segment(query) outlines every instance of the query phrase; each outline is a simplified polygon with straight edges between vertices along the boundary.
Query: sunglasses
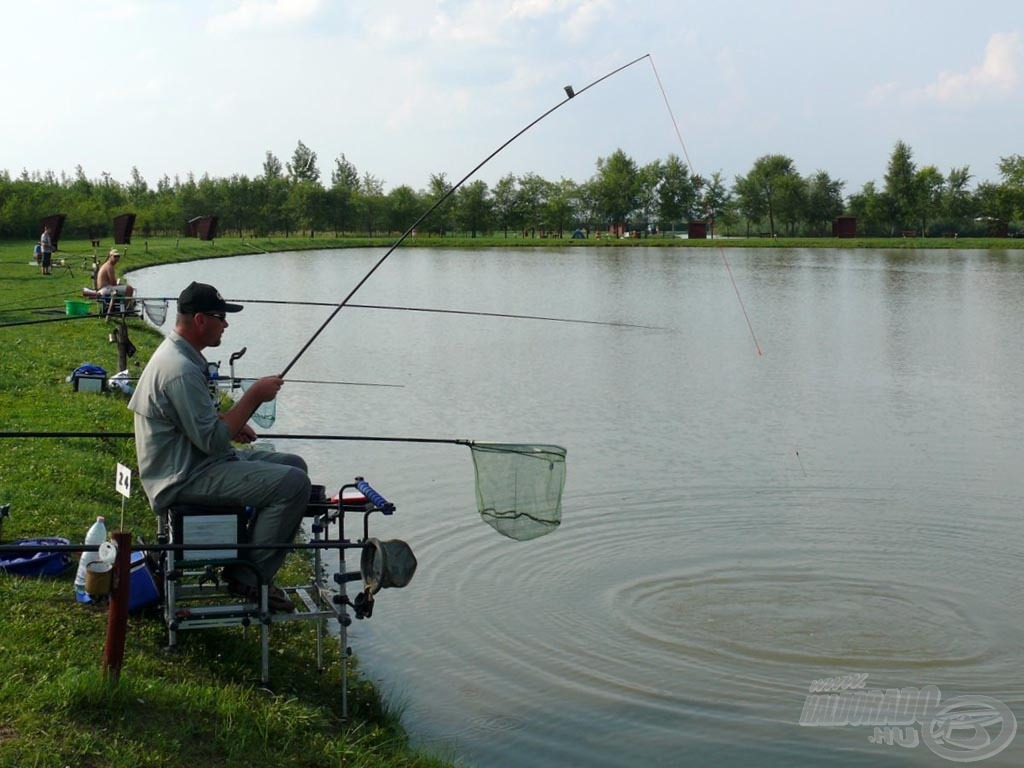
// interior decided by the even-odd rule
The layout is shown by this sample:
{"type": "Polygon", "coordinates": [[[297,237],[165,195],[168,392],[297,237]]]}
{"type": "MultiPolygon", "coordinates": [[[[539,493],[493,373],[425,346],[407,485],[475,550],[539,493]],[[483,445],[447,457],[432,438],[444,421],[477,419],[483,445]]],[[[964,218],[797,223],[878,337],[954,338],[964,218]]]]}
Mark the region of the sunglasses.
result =
{"type": "Polygon", "coordinates": [[[217,319],[222,322],[226,321],[226,313],[207,312],[203,312],[204,315],[217,319]]]}

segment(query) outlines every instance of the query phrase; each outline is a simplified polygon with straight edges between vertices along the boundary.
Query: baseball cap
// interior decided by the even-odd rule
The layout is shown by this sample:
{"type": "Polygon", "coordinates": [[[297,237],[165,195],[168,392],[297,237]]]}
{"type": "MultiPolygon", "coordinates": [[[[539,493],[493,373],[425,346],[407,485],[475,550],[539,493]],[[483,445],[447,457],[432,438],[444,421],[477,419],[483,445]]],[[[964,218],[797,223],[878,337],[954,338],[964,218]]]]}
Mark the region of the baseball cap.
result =
{"type": "Polygon", "coordinates": [[[207,312],[224,312],[229,313],[238,312],[243,309],[243,305],[226,302],[217,289],[210,285],[197,282],[193,282],[181,292],[178,298],[178,313],[186,315],[207,312]]]}

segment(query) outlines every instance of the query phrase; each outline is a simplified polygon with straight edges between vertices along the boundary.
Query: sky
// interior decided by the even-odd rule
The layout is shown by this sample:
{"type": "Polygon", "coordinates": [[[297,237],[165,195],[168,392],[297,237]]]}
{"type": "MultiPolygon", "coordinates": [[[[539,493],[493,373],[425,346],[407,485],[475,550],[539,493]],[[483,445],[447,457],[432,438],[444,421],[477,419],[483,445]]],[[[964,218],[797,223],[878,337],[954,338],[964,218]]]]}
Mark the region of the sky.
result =
{"type": "Polygon", "coordinates": [[[385,191],[403,184],[424,190],[435,173],[457,182],[530,122],[558,106],[473,175],[491,185],[507,174],[585,181],[595,174],[597,161],[620,149],[640,165],[676,154],[704,177],[719,171],[730,183],[766,154],[786,154],[804,176],[824,169],[852,195],[871,180],[881,185],[895,142],[908,143],[918,166],[933,165],[942,173],[967,166],[975,183],[999,180],[998,159],[1024,153],[1024,4],[1019,0],[770,0],[447,0],[0,0],[0,170],[75,174],[76,165],[92,180],[107,174],[126,183],[135,167],[152,187],[162,177],[260,175],[268,150],[286,164],[300,141],[314,151],[326,186],[338,156],[383,182],[385,191]],[[581,92],[585,87],[638,58],[637,62],[581,92]],[[567,100],[566,84],[579,94],[567,100]]]}

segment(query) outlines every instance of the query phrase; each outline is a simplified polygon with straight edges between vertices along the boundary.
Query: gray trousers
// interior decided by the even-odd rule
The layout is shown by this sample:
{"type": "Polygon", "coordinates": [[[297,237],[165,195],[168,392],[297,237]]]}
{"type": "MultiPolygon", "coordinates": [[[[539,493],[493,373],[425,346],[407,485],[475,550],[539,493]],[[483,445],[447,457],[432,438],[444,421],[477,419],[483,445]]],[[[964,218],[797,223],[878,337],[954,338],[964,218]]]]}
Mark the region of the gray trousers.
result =
{"type": "MultiPolygon", "coordinates": [[[[255,515],[248,525],[248,541],[252,543],[280,544],[292,542],[299,531],[309,500],[311,486],[305,461],[299,455],[258,450],[239,452],[239,460],[219,463],[196,475],[176,494],[176,503],[221,506],[252,506],[255,515]]],[[[265,582],[270,583],[287,556],[288,550],[249,550],[241,555],[257,568],[265,582]]],[[[255,575],[246,567],[230,568],[224,570],[225,577],[255,586],[255,575]]]]}

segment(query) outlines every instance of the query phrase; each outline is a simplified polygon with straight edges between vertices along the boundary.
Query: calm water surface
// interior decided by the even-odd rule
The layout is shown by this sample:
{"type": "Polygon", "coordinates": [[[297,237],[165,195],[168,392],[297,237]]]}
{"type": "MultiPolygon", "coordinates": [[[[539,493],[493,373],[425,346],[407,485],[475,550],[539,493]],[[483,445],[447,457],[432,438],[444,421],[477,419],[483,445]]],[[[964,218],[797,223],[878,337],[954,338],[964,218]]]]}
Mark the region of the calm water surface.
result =
{"type": "MultiPolygon", "coordinates": [[[[776,765],[949,765],[927,748],[871,743],[871,727],[804,728],[798,722],[812,680],[851,673],[868,674],[866,689],[937,686],[944,698],[980,694],[1002,700],[1023,722],[1024,538],[1024,419],[1022,415],[1024,254],[957,251],[726,250],[763,356],[758,354],[719,251],[633,248],[556,251],[397,250],[356,296],[356,302],[573,317],[662,327],[641,329],[346,308],[293,368],[290,378],[402,384],[402,389],[289,383],[278,400],[277,432],[414,436],[560,444],[569,450],[562,528],[546,538],[521,544],[501,537],[477,519],[469,449],[457,446],[313,442],[276,444],[309,457],[314,481],[336,488],[361,473],[399,506],[375,534],[409,540],[420,567],[410,587],[380,594],[372,620],[355,623],[352,643],[367,673],[405,708],[404,721],[418,744],[471,766],[776,765]]],[[[143,295],[176,295],[191,278],[216,284],[227,297],[340,301],[383,252],[358,250],[253,256],[149,269],[132,275],[143,295]]],[[[216,361],[247,345],[237,371],[251,376],[280,372],[331,310],[253,304],[231,321],[225,346],[206,355],[216,361]]],[[[1024,734],[983,766],[1024,765],[1024,734]]]]}

